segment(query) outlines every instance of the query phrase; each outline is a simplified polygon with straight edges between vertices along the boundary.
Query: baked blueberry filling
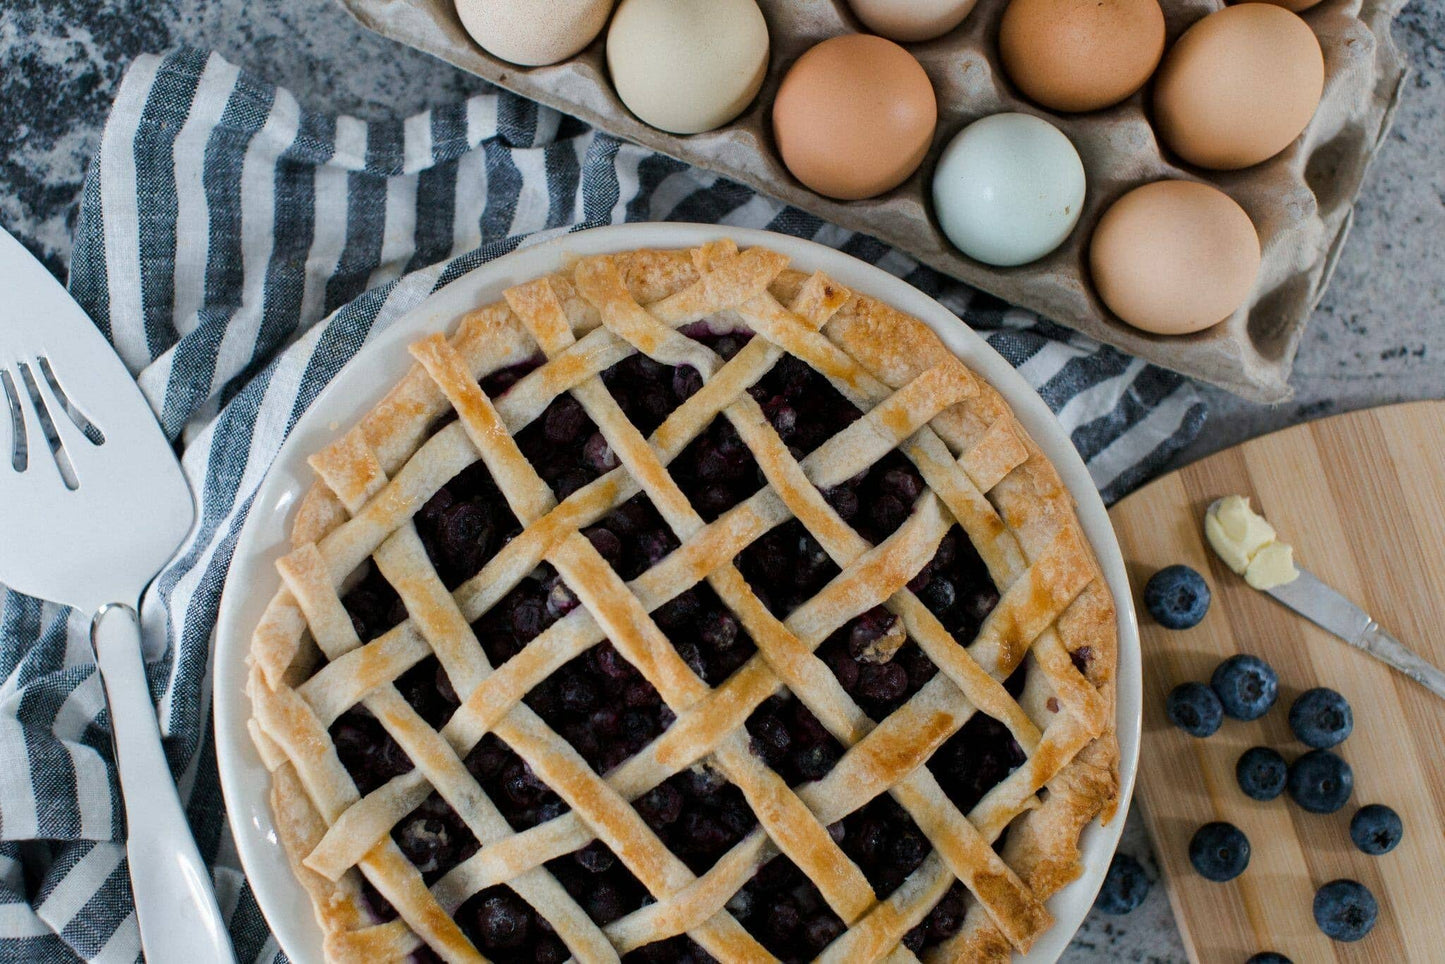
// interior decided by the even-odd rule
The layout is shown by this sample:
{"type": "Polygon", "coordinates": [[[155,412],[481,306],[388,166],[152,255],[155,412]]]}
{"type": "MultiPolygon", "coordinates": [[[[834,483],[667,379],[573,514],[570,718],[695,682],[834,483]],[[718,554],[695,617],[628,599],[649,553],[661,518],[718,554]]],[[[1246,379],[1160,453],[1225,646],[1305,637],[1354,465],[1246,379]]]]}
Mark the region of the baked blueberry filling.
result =
{"type": "MultiPolygon", "coordinates": [[[[609,772],[665,731],[675,718],[654,689],[608,641],[575,656],[530,691],[523,701],[600,773],[609,772]]],[[[632,805],[668,848],[699,876],[758,825],[740,790],[709,766],[698,764],[674,775],[635,800],[632,805]]],[[[879,721],[905,703],[939,671],[893,613],[876,606],[843,625],[822,643],[817,653],[864,712],[879,721]]],[[[416,515],[417,532],[449,589],[474,576],[521,527],[480,461],[447,483],[416,515]]],[[[766,863],[728,903],[728,909],[764,946],[785,961],[810,959],[846,930],[814,885],[783,855],[766,863]]],[[[785,443],[799,459],[861,416],[857,409],[805,363],[787,356],[749,391],[785,443]]],[[[709,586],[701,582],[656,610],[653,618],[688,665],[710,686],[719,686],[756,652],[752,639],[709,586]]],[[[578,402],[563,395],[517,435],[518,445],[561,500],[618,465],[617,457],[578,402]]],[[[795,520],[765,533],[734,560],[752,588],[775,615],[784,619],[840,573],[827,551],[795,520]]],[[[927,858],[931,845],[903,809],[885,794],[829,827],[833,839],[860,867],[880,899],[891,893],[927,858]]],[[[767,484],[754,458],[726,418],[719,417],[677,456],[668,470],[704,519],[711,521],[767,484]]],[[[953,528],[909,587],[961,644],[972,640],[999,598],[985,567],[962,530],[953,528]]],[[[764,701],[746,721],[752,750],[792,786],[824,778],[845,750],[800,700],[786,692],[764,701]]],[[[550,925],[511,889],[498,885],[473,896],[457,911],[458,924],[485,955],[499,961],[559,961],[571,956],[550,925]]],[[[580,603],[562,576],[543,563],[472,625],[491,664],[499,667],[580,603]]],[[[927,766],[964,813],[1025,758],[1003,725],[979,713],[937,751],[927,766]]],[[[926,487],[912,464],[896,452],[823,495],[870,542],[881,542],[902,525],[926,487]]],[[[466,765],[512,827],[520,831],[562,815],[568,808],[502,740],[487,734],[466,758],[466,765]]],[[[545,865],[593,920],[604,926],[651,901],[647,891],[605,845],[597,842],[545,865]]],[[[623,580],[634,579],[678,547],[677,539],[644,495],[637,495],[583,531],[623,580]]],[[[635,355],[602,374],[603,381],[644,436],[703,385],[698,372],[635,355]]],[[[429,885],[477,850],[479,842],[436,793],[394,827],[392,837],[429,885]]],[[[340,759],[365,795],[413,765],[371,713],[358,706],[344,713],[331,728],[340,759]]],[[[385,578],[370,565],[343,600],[363,641],[375,639],[404,619],[406,611],[385,578]]],[[[437,659],[429,656],[395,681],[404,698],[432,727],[442,727],[458,705],[457,695],[437,659]]],[[[915,951],[956,934],[969,898],[956,883],[904,940],[915,951]]],[[[710,955],[684,935],[630,952],[627,961],[710,961],[710,955]]],[[[536,366],[527,363],[490,375],[481,384],[495,398],[536,366]]],[[[746,344],[747,336],[689,332],[729,358],[746,344]]],[[[366,901],[380,921],[396,912],[364,881],[366,901]]],[[[1006,684],[1015,695],[1023,686],[1022,668],[1006,684]]]]}

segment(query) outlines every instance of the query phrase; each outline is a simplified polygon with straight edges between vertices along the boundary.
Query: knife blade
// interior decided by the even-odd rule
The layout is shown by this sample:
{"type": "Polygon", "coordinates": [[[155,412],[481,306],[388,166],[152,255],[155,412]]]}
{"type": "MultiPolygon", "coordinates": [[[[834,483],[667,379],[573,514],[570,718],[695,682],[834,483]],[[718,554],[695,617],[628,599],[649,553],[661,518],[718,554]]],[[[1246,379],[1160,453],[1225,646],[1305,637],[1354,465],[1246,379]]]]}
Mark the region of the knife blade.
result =
{"type": "Polygon", "coordinates": [[[1438,696],[1445,698],[1445,672],[1426,661],[1383,629],[1365,611],[1308,571],[1301,569],[1297,578],[1290,582],[1264,591],[1281,603],[1332,634],[1397,670],[1438,696]]]}

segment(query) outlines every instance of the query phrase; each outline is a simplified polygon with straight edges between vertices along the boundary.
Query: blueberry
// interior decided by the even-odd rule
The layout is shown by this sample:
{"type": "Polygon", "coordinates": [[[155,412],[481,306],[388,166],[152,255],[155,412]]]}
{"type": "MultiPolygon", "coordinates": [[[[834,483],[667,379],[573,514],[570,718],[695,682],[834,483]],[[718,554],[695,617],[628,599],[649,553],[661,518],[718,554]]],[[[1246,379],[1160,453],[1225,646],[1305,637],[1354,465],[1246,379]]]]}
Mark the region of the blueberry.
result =
{"type": "Polygon", "coordinates": [[[1155,573],[1146,584],[1144,592],[1145,605],[1151,616],[1165,628],[1177,630],[1192,628],[1201,622],[1208,610],[1211,600],[1210,589],[1200,574],[1188,566],[1171,565],[1155,573]]]}
{"type": "Polygon", "coordinates": [[[547,441],[557,444],[572,443],[579,437],[587,422],[587,416],[579,403],[569,396],[564,395],[551,405],[545,414],[543,421],[544,434],[547,441]]]}
{"type": "Polygon", "coordinates": [[[831,746],[824,744],[819,744],[799,753],[795,762],[798,773],[803,780],[815,780],[820,779],[830,771],[837,760],[838,754],[831,746]]]}
{"type": "Polygon", "coordinates": [[[1316,922],[1322,931],[1333,940],[1345,942],[1358,941],[1368,934],[1375,924],[1378,914],[1378,906],[1375,898],[1365,886],[1353,880],[1339,879],[1327,883],[1318,890],[1313,901],[1313,911],[1316,922]]]}
{"type": "Polygon", "coordinates": [[[602,873],[611,868],[615,862],[615,857],[609,849],[599,841],[595,841],[586,847],[574,853],[574,859],[587,871],[593,873],[602,873]]]}
{"type": "Polygon", "coordinates": [[[1351,796],[1353,785],[1353,773],[1348,763],[1334,753],[1324,750],[1313,750],[1296,759],[1289,767],[1287,785],[1291,798],[1305,810],[1316,813],[1334,813],[1343,807],[1351,796]]]}
{"type": "Polygon", "coordinates": [[[1278,678],[1272,667],[1257,657],[1246,655],[1235,655],[1222,662],[1212,674],[1211,686],[1218,697],[1226,714],[1239,720],[1254,720],[1264,715],[1276,701],[1278,694],[1278,678]]]}
{"type": "Polygon", "coordinates": [[[965,911],[963,892],[961,886],[955,885],[944,896],[924,920],[928,937],[936,941],[943,941],[954,935],[962,925],[965,911]]]}
{"type": "Polygon", "coordinates": [[[1252,799],[1262,801],[1274,800],[1285,788],[1288,767],[1284,759],[1277,751],[1267,747],[1257,746],[1245,751],[1240,757],[1236,766],[1236,777],[1242,791],[1252,799]]]}
{"type": "Polygon", "coordinates": [[[608,472],[618,467],[620,461],[612,450],[606,438],[599,432],[595,432],[588,440],[584,447],[583,456],[587,464],[599,473],[608,472]]]}
{"type": "Polygon", "coordinates": [[[446,823],[434,817],[418,817],[400,825],[394,836],[407,858],[423,874],[435,872],[445,863],[454,863],[454,845],[446,823]]]}
{"type": "Polygon", "coordinates": [[[831,913],[824,912],[815,915],[803,925],[804,931],[803,937],[806,944],[815,952],[824,948],[843,932],[845,928],[841,921],[831,913]]]}
{"type": "Polygon", "coordinates": [[[1192,837],[1189,847],[1189,857],[1194,868],[1207,879],[1218,882],[1232,880],[1244,871],[1250,860],[1250,844],[1243,832],[1231,824],[1223,822],[1211,822],[1198,829],[1192,837]]]}
{"type": "Polygon", "coordinates": [[[1143,903],[1150,890],[1150,882],[1143,868],[1134,857],[1123,853],[1115,853],[1096,900],[1096,908],[1105,913],[1116,915],[1129,913],[1143,903]]]}
{"type": "Polygon", "coordinates": [[[732,648],[737,639],[740,627],[738,620],[726,611],[715,611],[703,619],[699,628],[699,637],[704,644],[716,650],[724,651],[732,648]]]}
{"type": "Polygon", "coordinates": [[[1211,688],[1199,682],[1186,682],[1174,688],[1167,697],[1166,712],[1170,721],[1185,732],[1197,737],[1208,737],[1217,731],[1222,721],[1223,708],[1219,699],[1211,688]]]}
{"type": "Polygon", "coordinates": [[[1282,954],[1271,951],[1267,951],[1254,954],[1244,964],[1294,964],[1289,958],[1282,954]]]}
{"type": "Polygon", "coordinates": [[[1403,824],[1397,813],[1390,807],[1379,804],[1370,804],[1359,809],[1350,822],[1350,838],[1362,852],[1372,855],[1382,855],[1392,850],[1398,845],[1403,833],[1403,824]]]}
{"type": "Polygon", "coordinates": [[[675,822],[681,815],[684,802],[682,792],[669,782],[656,787],[638,799],[635,806],[646,822],[655,829],[675,822]]]}
{"type": "Polygon", "coordinates": [[[845,484],[825,490],[823,494],[826,500],[844,520],[850,520],[856,515],[859,507],[857,493],[845,484]]]}
{"type": "Polygon", "coordinates": [[[1353,725],[1352,711],[1349,704],[1341,694],[1329,688],[1320,687],[1308,690],[1296,698],[1289,711],[1289,725],[1297,738],[1311,748],[1324,749],[1338,745],[1350,735],[1353,725]]]}
{"type": "Polygon", "coordinates": [[[476,911],[476,928],[480,935],[483,947],[488,950],[517,947],[526,942],[530,926],[529,915],[525,907],[509,896],[498,895],[486,898],[476,911]]]}
{"type": "Polygon", "coordinates": [[[674,370],[671,381],[671,387],[679,401],[684,401],[702,388],[704,383],[701,374],[694,368],[684,364],[674,370]]]}

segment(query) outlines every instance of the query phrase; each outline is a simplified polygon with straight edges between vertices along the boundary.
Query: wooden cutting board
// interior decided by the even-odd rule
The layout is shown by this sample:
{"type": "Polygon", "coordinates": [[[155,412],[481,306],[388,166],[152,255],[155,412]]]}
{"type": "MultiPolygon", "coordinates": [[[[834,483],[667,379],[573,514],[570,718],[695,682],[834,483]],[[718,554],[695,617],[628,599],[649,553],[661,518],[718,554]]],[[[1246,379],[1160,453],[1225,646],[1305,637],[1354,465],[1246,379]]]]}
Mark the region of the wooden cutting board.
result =
{"type": "Polygon", "coordinates": [[[1245,493],[1296,549],[1297,561],[1359,604],[1415,651],[1445,667],[1445,401],[1377,408],[1292,428],[1232,448],[1158,480],[1111,510],[1139,610],[1144,682],[1143,732],[1137,794],[1192,961],[1242,964],[1252,953],[1274,949],[1297,962],[1445,962],[1445,701],[1249,588],[1214,556],[1203,540],[1201,516],[1215,497],[1245,493]],[[1347,806],[1333,816],[1306,813],[1284,796],[1263,804],[1244,797],[1233,774],[1238,755],[1253,745],[1273,746],[1291,760],[1307,749],[1290,734],[1286,712],[1295,695],[1319,684],[1344,693],[1354,710],[1354,733],[1337,751],[1354,767],[1356,792],[1347,806]],[[1167,723],[1165,696],[1179,682],[1208,679],[1220,659],[1240,652],[1260,655],[1278,670],[1282,695],[1272,711],[1257,722],[1229,720],[1210,739],[1191,738],[1167,723]],[[1153,571],[1180,562],[1203,572],[1214,593],[1213,607],[1200,626],[1183,632],[1167,631],[1148,618],[1139,595],[1153,571]],[[1367,937],[1354,945],[1331,942],[1314,925],[1311,907],[1316,888],[1344,876],[1369,886],[1380,904],[1379,922],[1367,937]],[[1240,826],[1253,844],[1249,867],[1226,885],[1209,882],[1192,870],[1186,851],[1194,830],[1213,819],[1240,826]],[[1391,854],[1371,858],[1352,847],[1347,823],[1359,805],[1385,802],[1402,815],[1403,841],[1391,854]]]}

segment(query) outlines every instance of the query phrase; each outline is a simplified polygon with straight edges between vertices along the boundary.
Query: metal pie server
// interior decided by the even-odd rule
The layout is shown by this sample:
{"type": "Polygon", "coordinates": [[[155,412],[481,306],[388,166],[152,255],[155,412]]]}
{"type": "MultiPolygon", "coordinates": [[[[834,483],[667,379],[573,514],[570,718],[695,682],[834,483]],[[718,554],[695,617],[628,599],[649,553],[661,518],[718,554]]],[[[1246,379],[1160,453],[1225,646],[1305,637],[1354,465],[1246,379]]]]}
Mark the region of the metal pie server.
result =
{"type": "Polygon", "coordinates": [[[90,635],[108,701],[115,754],[126,810],[128,861],[143,949],[152,963],[235,961],[206,869],[192,839],[166,759],[145,673],[137,608],[143,591],[180,545],[196,517],[191,491],[172,450],[134,380],[96,327],[57,281],[10,235],[0,228],[0,486],[0,581],[19,592],[64,603],[93,616],[90,635]]]}
{"type": "Polygon", "coordinates": [[[1426,661],[1380,627],[1366,612],[1309,572],[1301,569],[1297,578],[1290,582],[1264,591],[1280,602],[1322,628],[1397,670],[1441,697],[1445,699],[1445,672],[1426,661]]]}

